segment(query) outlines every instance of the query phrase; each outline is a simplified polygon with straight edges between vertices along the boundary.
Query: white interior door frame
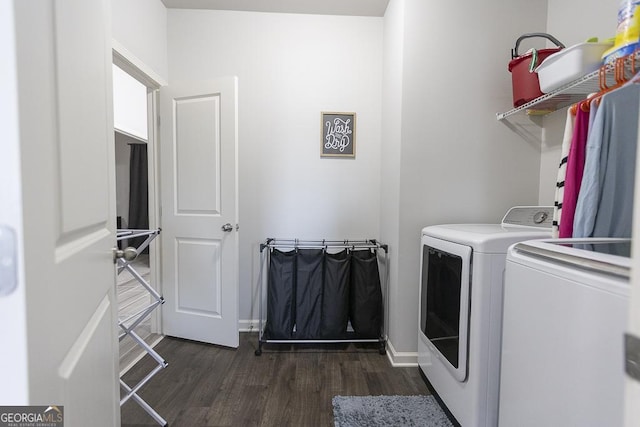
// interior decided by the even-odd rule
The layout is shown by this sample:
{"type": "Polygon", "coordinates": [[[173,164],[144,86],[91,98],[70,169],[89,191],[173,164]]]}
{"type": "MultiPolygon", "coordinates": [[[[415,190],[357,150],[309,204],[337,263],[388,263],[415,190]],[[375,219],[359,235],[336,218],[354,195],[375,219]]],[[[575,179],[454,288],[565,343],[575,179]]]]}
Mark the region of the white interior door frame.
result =
{"type": "MultiPolygon", "coordinates": [[[[148,169],[149,225],[150,229],[157,229],[160,225],[159,171],[158,140],[158,92],[159,88],[166,85],[166,81],[156,74],[146,65],[114,39],[112,43],[113,63],[121,69],[147,87],[147,112],[148,134],[147,145],[148,169]]],[[[163,235],[161,234],[149,248],[150,268],[150,285],[157,291],[161,293],[161,262],[160,241],[163,235]]],[[[161,310],[155,310],[151,316],[151,332],[161,334],[161,310]]]]}
{"type": "Polygon", "coordinates": [[[149,88],[156,90],[163,86],[167,85],[166,81],[143,62],[129,51],[120,43],[116,40],[112,40],[113,63],[125,71],[140,82],[149,88]]]}

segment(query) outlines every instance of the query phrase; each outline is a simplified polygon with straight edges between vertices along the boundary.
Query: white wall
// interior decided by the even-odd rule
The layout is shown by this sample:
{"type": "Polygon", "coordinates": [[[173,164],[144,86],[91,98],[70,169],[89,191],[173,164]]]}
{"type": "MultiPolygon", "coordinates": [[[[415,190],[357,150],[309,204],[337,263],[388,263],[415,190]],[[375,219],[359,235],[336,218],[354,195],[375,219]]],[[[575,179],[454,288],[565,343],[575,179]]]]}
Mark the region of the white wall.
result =
{"type": "Polygon", "coordinates": [[[548,7],[547,32],[554,35],[568,47],[572,45],[586,41],[589,37],[598,37],[602,40],[615,36],[617,25],[617,14],[620,1],[606,2],[598,0],[548,0],[548,7]]]}
{"type": "Polygon", "coordinates": [[[160,0],[111,0],[112,10],[112,23],[113,39],[137,59],[136,65],[144,64],[144,70],[166,82],[168,78],[167,45],[167,10],[160,0]]]}
{"type": "Polygon", "coordinates": [[[113,93],[114,115],[114,129],[146,141],[148,138],[147,87],[121,69],[117,66],[113,64],[113,93]]]}
{"type": "Polygon", "coordinates": [[[396,309],[390,321],[391,343],[399,353],[416,351],[417,344],[419,244],[421,228],[433,224],[459,222],[498,222],[509,206],[537,203],[540,162],[539,147],[531,146],[495,119],[495,112],[507,110],[511,102],[511,77],[507,69],[511,49],[517,37],[523,33],[543,30],[546,23],[546,1],[521,0],[508,2],[494,0],[485,2],[425,2],[421,0],[405,0],[404,11],[404,50],[403,57],[399,217],[398,270],[397,283],[393,283],[396,309]]]}
{"type": "MultiPolygon", "coordinates": [[[[585,41],[591,37],[597,37],[602,40],[615,36],[617,24],[617,13],[619,2],[605,2],[597,0],[548,0],[547,32],[555,36],[568,47],[585,41]]],[[[544,128],[541,158],[539,204],[553,204],[555,193],[555,182],[561,154],[561,149],[566,113],[566,108],[546,116],[543,123],[544,128]]]]}
{"type": "MultiPolygon", "coordinates": [[[[383,94],[382,115],[385,119],[382,128],[382,135],[381,158],[382,162],[381,175],[381,213],[380,236],[381,240],[389,245],[389,297],[388,310],[394,318],[397,312],[402,312],[405,308],[401,306],[398,286],[399,242],[399,232],[401,228],[400,215],[400,180],[402,108],[402,95],[403,91],[402,78],[404,58],[404,7],[405,0],[391,0],[387,8],[384,19],[384,37],[383,94]]],[[[404,326],[398,322],[389,320],[388,335],[392,337],[398,336],[404,326]]],[[[392,350],[396,363],[407,362],[402,360],[393,347],[392,350]]]]}
{"type": "Polygon", "coordinates": [[[172,9],[168,11],[169,71],[171,82],[187,79],[204,79],[235,74],[239,79],[239,175],[240,213],[240,310],[241,328],[250,319],[258,319],[257,290],[259,243],[268,237],[311,238],[379,238],[382,56],[383,19],[373,18],[172,9]],[[320,111],[351,111],[357,113],[356,159],[320,159],[320,111]]]}

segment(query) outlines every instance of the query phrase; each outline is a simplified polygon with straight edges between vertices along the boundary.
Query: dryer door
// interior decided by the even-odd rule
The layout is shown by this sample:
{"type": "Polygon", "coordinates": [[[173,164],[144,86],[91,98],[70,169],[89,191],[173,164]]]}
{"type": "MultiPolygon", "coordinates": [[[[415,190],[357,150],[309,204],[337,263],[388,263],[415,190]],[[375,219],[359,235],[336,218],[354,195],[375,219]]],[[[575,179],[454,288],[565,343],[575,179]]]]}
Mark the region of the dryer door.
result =
{"type": "Polygon", "coordinates": [[[467,376],[468,339],[470,302],[470,271],[472,251],[471,247],[426,236],[422,237],[421,308],[420,330],[426,336],[431,353],[440,359],[458,381],[464,381],[467,376]]]}

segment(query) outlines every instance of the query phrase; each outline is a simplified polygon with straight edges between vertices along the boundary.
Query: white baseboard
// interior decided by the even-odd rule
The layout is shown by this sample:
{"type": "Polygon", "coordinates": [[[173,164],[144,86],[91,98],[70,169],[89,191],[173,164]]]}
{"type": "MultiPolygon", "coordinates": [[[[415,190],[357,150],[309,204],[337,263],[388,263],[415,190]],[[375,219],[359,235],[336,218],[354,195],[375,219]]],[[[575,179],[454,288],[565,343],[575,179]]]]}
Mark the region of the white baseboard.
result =
{"type": "Polygon", "coordinates": [[[418,367],[418,356],[417,352],[400,352],[396,351],[391,342],[388,339],[387,344],[387,356],[389,360],[393,367],[418,367]]]}
{"type": "Polygon", "coordinates": [[[258,332],[259,324],[259,320],[255,319],[251,320],[245,320],[247,319],[243,320],[239,320],[238,324],[239,330],[239,332],[258,332]]]}

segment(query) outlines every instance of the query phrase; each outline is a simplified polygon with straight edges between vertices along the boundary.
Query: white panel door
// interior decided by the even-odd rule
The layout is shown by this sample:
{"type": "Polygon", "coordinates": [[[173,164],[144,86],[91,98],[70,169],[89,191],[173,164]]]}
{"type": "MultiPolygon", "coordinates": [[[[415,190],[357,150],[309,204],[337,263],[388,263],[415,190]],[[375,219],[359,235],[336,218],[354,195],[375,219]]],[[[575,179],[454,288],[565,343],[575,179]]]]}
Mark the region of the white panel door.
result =
{"type": "Polygon", "coordinates": [[[160,91],[161,105],[161,159],[163,291],[166,302],[163,307],[163,332],[167,335],[232,347],[238,347],[238,245],[237,218],[237,78],[230,77],[210,81],[174,83],[160,91]]]}
{"type": "MultiPolygon", "coordinates": [[[[17,295],[19,316],[15,321],[25,326],[27,359],[16,375],[2,377],[2,388],[27,391],[16,395],[17,402],[2,400],[2,405],[63,405],[65,426],[111,426],[119,424],[117,311],[115,293],[115,273],[112,250],[115,243],[114,164],[112,116],[110,5],[108,0],[77,0],[28,2],[15,0],[13,4],[17,79],[17,115],[21,181],[6,183],[20,190],[22,229],[18,234],[24,247],[18,249],[19,281],[12,294],[1,297],[9,299],[17,295]]],[[[5,341],[2,352],[12,352],[12,344],[5,341]]]]}

